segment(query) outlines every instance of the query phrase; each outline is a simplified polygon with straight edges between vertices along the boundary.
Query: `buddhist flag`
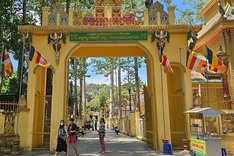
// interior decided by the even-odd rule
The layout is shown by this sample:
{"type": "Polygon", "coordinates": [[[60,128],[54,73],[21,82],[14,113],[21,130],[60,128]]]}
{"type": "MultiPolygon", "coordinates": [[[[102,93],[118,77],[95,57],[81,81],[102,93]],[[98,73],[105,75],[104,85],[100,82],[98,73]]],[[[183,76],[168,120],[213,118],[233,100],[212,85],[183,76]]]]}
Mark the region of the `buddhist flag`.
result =
{"type": "Polygon", "coordinates": [[[4,77],[7,78],[9,77],[12,71],[13,66],[11,61],[7,50],[5,45],[3,46],[2,55],[2,61],[1,61],[4,67],[3,66],[4,73],[4,77]]]}
{"type": "Polygon", "coordinates": [[[207,53],[207,57],[209,64],[220,65],[222,65],[222,63],[220,59],[213,53],[211,49],[209,49],[206,45],[207,53]]]}
{"type": "Polygon", "coordinates": [[[162,62],[161,63],[163,67],[164,65],[164,69],[168,71],[170,73],[174,73],[174,72],[167,57],[164,53],[162,56],[162,62]]]}
{"type": "Polygon", "coordinates": [[[214,71],[216,73],[225,73],[226,69],[226,67],[222,65],[218,65],[210,64],[209,66],[210,68],[209,69],[210,71],[214,71]]]}
{"type": "Polygon", "coordinates": [[[188,51],[187,52],[187,64],[186,64],[189,69],[200,73],[204,73],[206,66],[207,68],[207,63],[203,60],[198,58],[194,55],[188,51]]]}
{"type": "Polygon", "coordinates": [[[211,49],[209,49],[206,45],[207,53],[207,58],[210,65],[210,70],[211,70],[217,73],[222,73],[226,71],[224,70],[226,70],[224,65],[223,65],[221,60],[213,53],[211,49]]]}
{"type": "Polygon", "coordinates": [[[47,67],[45,68],[49,67],[50,64],[41,53],[32,46],[31,46],[29,54],[29,59],[30,61],[35,63],[43,67],[47,67]]]}

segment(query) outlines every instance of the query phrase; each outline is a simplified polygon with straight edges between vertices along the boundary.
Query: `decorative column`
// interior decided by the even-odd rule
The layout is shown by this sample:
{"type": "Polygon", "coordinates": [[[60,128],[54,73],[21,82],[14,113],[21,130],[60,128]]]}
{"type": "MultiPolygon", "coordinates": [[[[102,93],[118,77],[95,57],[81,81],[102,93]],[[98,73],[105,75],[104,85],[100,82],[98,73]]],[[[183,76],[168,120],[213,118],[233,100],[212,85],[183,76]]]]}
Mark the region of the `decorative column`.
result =
{"type": "Polygon", "coordinates": [[[231,104],[230,99],[231,99],[229,91],[228,78],[227,72],[229,63],[229,60],[228,60],[230,56],[231,55],[227,54],[227,52],[222,51],[222,47],[220,45],[220,51],[217,55],[220,60],[221,60],[224,65],[225,65],[226,69],[225,73],[221,75],[223,76],[221,76],[222,78],[223,89],[224,97],[224,101],[225,109],[231,109],[231,104]]]}

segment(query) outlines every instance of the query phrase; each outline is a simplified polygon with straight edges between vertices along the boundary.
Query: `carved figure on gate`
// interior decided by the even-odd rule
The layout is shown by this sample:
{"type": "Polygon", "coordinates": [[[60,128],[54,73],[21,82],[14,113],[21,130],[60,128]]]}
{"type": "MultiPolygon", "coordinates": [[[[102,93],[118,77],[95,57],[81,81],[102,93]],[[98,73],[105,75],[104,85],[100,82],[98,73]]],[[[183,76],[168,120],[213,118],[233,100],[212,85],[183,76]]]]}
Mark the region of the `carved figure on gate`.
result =
{"type": "Polygon", "coordinates": [[[198,39],[197,36],[197,32],[192,30],[190,32],[189,30],[187,37],[189,50],[192,51],[196,44],[198,39]]]}
{"type": "Polygon", "coordinates": [[[24,50],[28,51],[28,50],[30,47],[32,40],[32,34],[28,32],[26,33],[22,33],[22,41],[24,46],[24,50]]]}
{"type": "Polygon", "coordinates": [[[165,40],[167,40],[168,44],[170,40],[170,36],[169,32],[165,31],[166,32],[160,31],[159,33],[157,32],[153,33],[151,38],[151,42],[152,42],[156,39],[158,40],[157,43],[158,53],[159,51],[160,62],[162,61],[162,57],[161,59],[165,45],[165,40]]]}
{"type": "Polygon", "coordinates": [[[66,43],[66,38],[65,33],[64,35],[61,31],[59,36],[56,32],[51,32],[48,36],[48,43],[49,45],[52,40],[53,42],[53,47],[55,54],[56,63],[58,64],[59,62],[60,53],[61,45],[60,41],[62,40],[65,45],[66,43]]]}

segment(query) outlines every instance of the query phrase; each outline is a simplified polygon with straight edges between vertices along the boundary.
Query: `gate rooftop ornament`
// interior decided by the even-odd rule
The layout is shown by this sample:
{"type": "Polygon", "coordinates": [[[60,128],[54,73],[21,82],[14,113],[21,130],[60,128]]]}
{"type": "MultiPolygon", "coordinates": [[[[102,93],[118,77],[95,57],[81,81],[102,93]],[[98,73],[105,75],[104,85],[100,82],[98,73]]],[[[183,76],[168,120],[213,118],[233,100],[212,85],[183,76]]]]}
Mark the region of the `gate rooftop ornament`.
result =
{"type": "Polygon", "coordinates": [[[20,32],[29,32],[29,31],[33,34],[47,34],[53,31],[62,32],[66,34],[72,31],[87,32],[94,32],[101,31],[99,32],[112,31],[143,31],[147,30],[149,34],[150,33],[154,33],[156,31],[164,30],[178,32],[187,32],[191,30],[199,31],[203,27],[200,25],[176,25],[174,19],[174,8],[168,8],[168,14],[164,9],[163,5],[157,1],[149,7],[150,13],[146,8],[143,10],[133,10],[125,12],[122,12],[121,5],[117,5],[120,1],[110,0],[106,1],[100,0],[95,2],[95,7],[94,11],[89,11],[83,10],[77,11],[69,10],[69,14],[67,14],[62,4],[58,3],[52,8],[46,7],[42,7],[42,26],[19,26],[18,28],[20,32]],[[116,3],[116,5],[112,5],[116,3]]]}

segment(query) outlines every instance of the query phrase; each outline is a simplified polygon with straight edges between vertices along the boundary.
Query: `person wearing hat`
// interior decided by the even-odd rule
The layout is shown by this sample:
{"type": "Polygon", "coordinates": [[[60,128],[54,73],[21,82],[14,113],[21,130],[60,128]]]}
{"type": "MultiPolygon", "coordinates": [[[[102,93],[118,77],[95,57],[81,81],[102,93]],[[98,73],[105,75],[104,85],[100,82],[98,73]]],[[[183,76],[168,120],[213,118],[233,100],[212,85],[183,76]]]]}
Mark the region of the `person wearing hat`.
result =
{"type": "Polygon", "coordinates": [[[77,134],[78,130],[79,130],[77,126],[74,122],[74,119],[72,118],[70,118],[69,123],[68,130],[67,128],[68,133],[67,146],[67,155],[69,156],[70,154],[70,146],[71,144],[76,153],[76,156],[79,156],[78,149],[77,151],[75,144],[76,146],[77,134]]]}

